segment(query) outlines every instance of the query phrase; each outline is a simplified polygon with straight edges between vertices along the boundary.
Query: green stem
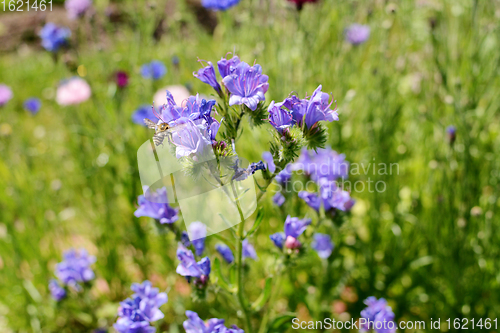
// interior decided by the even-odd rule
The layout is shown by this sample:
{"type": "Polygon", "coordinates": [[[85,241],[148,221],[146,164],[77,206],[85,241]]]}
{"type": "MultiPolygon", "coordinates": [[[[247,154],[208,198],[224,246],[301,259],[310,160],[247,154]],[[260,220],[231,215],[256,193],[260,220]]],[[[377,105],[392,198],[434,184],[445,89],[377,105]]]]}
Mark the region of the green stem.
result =
{"type": "Polygon", "coordinates": [[[243,258],[243,247],[242,243],[245,238],[244,231],[244,215],[242,211],[235,187],[233,182],[231,182],[233,192],[240,217],[240,223],[238,227],[237,242],[237,290],[238,288],[237,295],[238,299],[245,318],[246,332],[251,333],[253,332],[250,320],[250,315],[249,315],[244,296],[243,283],[243,266],[242,262],[243,258]]]}

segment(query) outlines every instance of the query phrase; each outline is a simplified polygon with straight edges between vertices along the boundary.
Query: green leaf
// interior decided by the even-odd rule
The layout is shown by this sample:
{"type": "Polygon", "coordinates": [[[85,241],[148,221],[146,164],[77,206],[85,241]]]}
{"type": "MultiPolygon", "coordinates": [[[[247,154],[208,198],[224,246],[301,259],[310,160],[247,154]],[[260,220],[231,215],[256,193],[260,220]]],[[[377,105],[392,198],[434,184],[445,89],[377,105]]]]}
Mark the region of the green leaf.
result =
{"type": "Polygon", "coordinates": [[[294,313],[286,313],[276,317],[269,325],[269,329],[266,331],[270,333],[281,332],[285,331],[290,325],[291,327],[292,321],[295,317],[296,319],[296,314],[294,313]]]}
{"type": "Polygon", "coordinates": [[[217,280],[219,286],[228,291],[232,290],[231,289],[229,285],[227,280],[225,278],[222,273],[220,260],[217,258],[215,258],[214,263],[214,273],[218,280],[218,282],[217,280]]]}
{"type": "Polygon", "coordinates": [[[251,307],[254,311],[258,311],[262,308],[269,298],[271,294],[272,284],[272,277],[268,277],[265,282],[265,285],[263,290],[261,294],[257,299],[257,300],[252,303],[251,307]]]}
{"type": "Polygon", "coordinates": [[[256,219],[251,229],[248,231],[247,236],[247,237],[250,236],[257,231],[258,228],[262,222],[264,217],[264,212],[262,208],[260,208],[257,214],[257,215],[256,219]]]}

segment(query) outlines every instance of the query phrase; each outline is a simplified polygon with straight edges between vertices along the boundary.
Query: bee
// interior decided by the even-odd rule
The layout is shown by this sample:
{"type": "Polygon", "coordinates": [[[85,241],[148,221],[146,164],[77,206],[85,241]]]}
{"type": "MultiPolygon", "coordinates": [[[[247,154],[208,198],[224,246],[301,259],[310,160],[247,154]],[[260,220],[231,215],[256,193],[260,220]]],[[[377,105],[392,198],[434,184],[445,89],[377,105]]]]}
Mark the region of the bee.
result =
{"type": "Polygon", "coordinates": [[[155,133],[153,137],[153,142],[154,142],[156,146],[158,146],[163,143],[164,139],[169,136],[168,130],[172,128],[168,123],[163,120],[159,114],[155,111],[154,107],[153,105],[152,109],[155,116],[163,122],[159,124],[158,124],[147,118],[144,119],[144,122],[148,128],[156,130],[155,131],[155,133]]]}

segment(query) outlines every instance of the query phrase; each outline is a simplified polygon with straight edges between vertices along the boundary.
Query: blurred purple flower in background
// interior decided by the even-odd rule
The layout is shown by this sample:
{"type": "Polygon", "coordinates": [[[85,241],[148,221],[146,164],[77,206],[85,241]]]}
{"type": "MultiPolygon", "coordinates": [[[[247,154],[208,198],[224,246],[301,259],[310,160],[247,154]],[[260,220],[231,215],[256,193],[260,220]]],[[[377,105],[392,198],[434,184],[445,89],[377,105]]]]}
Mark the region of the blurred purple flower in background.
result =
{"type": "Polygon", "coordinates": [[[317,211],[319,211],[319,210],[321,206],[321,199],[318,195],[318,194],[305,191],[302,191],[298,193],[298,197],[302,199],[306,202],[306,204],[317,211]]]}
{"type": "Polygon", "coordinates": [[[234,260],[234,256],[231,250],[227,245],[221,243],[216,245],[216,250],[220,253],[224,260],[228,263],[232,263],[234,260]]]}
{"type": "Polygon", "coordinates": [[[300,219],[297,217],[292,217],[288,215],[285,221],[284,227],[285,235],[285,247],[289,249],[296,249],[301,247],[301,243],[296,239],[306,230],[307,226],[311,224],[311,219],[303,218],[305,219],[300,219]]]}
{"type": "Polygon", "coordinates": [[[303,148],[299,157],[296,162],[292,164],[291,168],[294,172],[300,170],[317,182],[322,178],[326,178],[332,181],[336,180],[339,178],[347,178],[349,171],[349,163],[345,159],[345,154],[339,154],[330,148],[322,149],[317,149],[317,152],[303,148]]]}
{"type": "Polygon", "coordinates": [[[154,202],[147,200],[143,194],[138,197],[138,202],[139,206],[133,214],[137,217],[147,216],[157,220],[161,224],[169,223],[167,224],[173,223],[178,220],[178,209],[171,207],[168,203],[167,195],[167,191],[165,187],[163,187],[150,194],[151,198],[154,202]]]}
{"type": "Polygon", "coordinates": [[[253,246],[248,241],[248,239],[245,239],[242,243],[242,248],[243,252],[242,254],[244,258],[250,258],[254,260],[257,260],[257,254],[253,246]]]}
{"type": "Polygon", "coordinates": [[[145,78],[147,79],[158,80],[166,74],[167,70],[163,62],[156,60],[154,60],[149,63],[143,64],[141,67],[141,75],[145,78]]]}
{"type": "Polygon", "coordinates": [[[88,254],[84,248],[77,251],[74,249],[70,249],[64,253],[62,262],[57,264],[56,267],[55,274],[62,283],[66,285],[74,286],[76,287],[78,283],[91,281],[95,277],[94,273],[90,266],[96,261],[95,257],[88,254]]]}
{"type": "Polygon", "coordinates": [[[277,174],[275,178],[278,183],[283,185],[284,184],[288,182],[291,178],[292,174],[292,164],[287,164],[283,170],[282,170],[277,174]]]}
{"type": "Polygon", "coordinates": [[[141,284],[134,283],[132,286],[132,290],[136,293],[133,296],[120,303],[118,314],[119,317],[117,321],[113,326],[119,333],[152,333],[156,331],[155,327],[150,326],[150,323],[161,319],[165,316],[159,309],[159,307],[167,302],[167,295],[164,293],[159,293],[157,288],[152,288],[150,281],[145,281],[141,284]]]}
{"type": "Polygon", "coordinates": [[[146,126],[145,122],[144,124],[144,119],[147,118],[151,120],[157,124],[158,120],[154,114],[152,110],[152,106],[150,105],[143,105],[138,108],[132,115],[132,121],[137,124],[144,126],[146,126]]]}
{"type": "Polygon", "coordinates": [[[273,155],[269,152],[267,151],[262,154],[262,158],[266,165],[267,170],[272,174],[274,173],[276,169],[276,164],[275,166],[273,155]]]}
{"type": "Polygon", "coordinates": [[[212,63],[208,62],[206,67],[203,68],[192,74],[201,81],[207,84],[209,84],[219,95],[221,92],[221,88],[217,80],[214,67],[212,63]]]}
{"type": "Polygon", "coordinates": [[[91,6],[93,1],[89,0],[66,0],[64,4],[69,19],[76,19],[79,17],[83,16],[86,12],[91,6]]]}
{"type": "Polygon", "coordinates": [[[13,96],[12,90],[8,86],[4,84],[0,84],[0,106],[2,106],[6,104],[13,96]]]}
{"type": "Polygon", "coordinates": [[[357,24],[353,24],[351,25],[345,29],[345,37],[348,42],[354,45],[358,45],[363,43],[369,38],[370,34],[370,30],[369,26],[365,25],[357,24]]]}
{"type": "Polygon", "coordinates": [[[49,22],[42,28],[39,34],[42,40],[42,45],[47,51],[54,52],[58,51],[61,46],[66,45],[68,40],[71,35],[71,30],[65,27],[60,27],[54,24],[49,22]]]}
{"type": "Polygon", "coordinates": [[[27,111],[31,112],[31,114],[35,115],[39,111],[41,107],[41,103],[40,99],[33,97],[31,98],[29,98],[24,101],[23,106],[27,111]]]}
{"type": "Polygon", "coordinates": [[[244,104],[253,111],[256,110],[258,103],[265,100],[264,94],[268,91],[268,76],[262,74],[262,69],[260,65],[249,66],[246,62],[240,62],[234,69],[231,74],[228,75],[223,78],[223,82],[230,93],[229,105],[239,105],[244,104]]]}
{"type": "Polygon", "coordinates": [[[205,247],[205,238],[207,234],[207,232],[206,225],[201,222],[197,221],[191,223],[188,228],[191,241],[195,250],[196,255],[198,256],[202,255],[203,252],[205,247]]]}
{"type": "Polygon", "coordinates": [[[283,248],[283,244],[286,238],[285,233],[281,232],[280,232],[270,235],[270,238],[277,247],[281,249],[283,248]]]}
{"type": "Polygon", "coordinates": [[[56,279],[52,279],[49,283],[49,289],[52,297],[57,301],[59,301],[65,298],[66,296],[66,291],[59,283],[56,279]]]}
{"type": "Polygon", "coordinates": [[[338,187],[336,183],[325,178],[321,178],[319,182],[320,188],[320,194],[323,201],[325,211],[329,211],[332,209],[337,209],[343,211],[348,211],[351,209],[355,202],[350,196],[350,193],[338,187]]]}
{"type": "Polygon", "coordinates": [[[218,319],[214,318],[210,319],[205,323],[204,321],[200,319],[197,313],[188,310],[186,312],[187,320],[183,322],[183,326],[186,332],[187,333],[217,333],[215,332],[225,333],[224,319],[218,319]]]}
{"type": "Polygon", "coordinates": [[[314,233],[314,238],[313,242],[311,246],[318,254],[320,258],[325,259],[327,259],[331,254],[334,248],[334,245],[329,235],[320,233],[316,233],[315,235],[314,233]]]}
{"type": "Polygon", "coordinates": [[[237,5],[241,0],[202,0],[201,2],[203,7],[216,11],[224,11],[228,9],[233,6],[237,5]]]}
{"type": "Polygon", "coordinates": [[[285,200],[285,198],[281,192],[277,192],[273,197],[272,199],[274,204],[278,206],[282,206],[284,204],[285,200]]]}
{"type": "Polygon", "coordinates": [[[456,138],[456,127],[452,125],[451,125],[447,127],[446,130],[448,141],[450,144],[451,145],[455,142],[456,138]]]}
{"type": "Polygon", "coordinates": [[[387,305],[387,301],[383,298],[377,299],[372,296],[367,298],[364,302],[367,306],[364,310],[361,311],[361,316],[369,321],[369,325],[362,325],[359,332],[367,332],[373,330],[378,333],[392,333],[396,331],[397,324],[394,321],[394,314],[392,311],[391,307],[387,305]],[[379,329],[377,327],[383,327],[379,329]]]}

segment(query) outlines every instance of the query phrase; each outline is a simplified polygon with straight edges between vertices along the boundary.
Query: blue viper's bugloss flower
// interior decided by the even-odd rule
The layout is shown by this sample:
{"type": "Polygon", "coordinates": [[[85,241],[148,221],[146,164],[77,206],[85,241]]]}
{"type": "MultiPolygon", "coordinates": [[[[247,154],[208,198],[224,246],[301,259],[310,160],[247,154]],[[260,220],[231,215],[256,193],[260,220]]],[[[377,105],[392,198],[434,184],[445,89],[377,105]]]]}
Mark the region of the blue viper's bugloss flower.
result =
{"type": "Polygon", "coordinates": [[[208,65],[194,73],[192,74],[201,81],[205,83],[210,85],[216,92],[220,94],[221,92],[221,88],[217,80],[214,67],[212,63],[208,61],[208,65]]]}
{"type": "Polygon", "coordinates": [[[222,78],[224,78],[234,72],[237,65],[241,62],[238,56],[235,56],[230,59],[222,58],[217,63],[218,69],[220,74],[222,78]]]}
{"type": "Polygon", "coordinates": [[[284,229],[286,237],[292,237],[296,239],[297,238],[304,232],[307,227],[307,226],[311,224],[311,219],[303,218],[305,219],[300,219],[297,217],[292,217],[288,215],[285,221],[284,229]]]}
{"type": "Polygon", "coordinates": [[[184,230],[181,234],[181,242],[186,248],[190,246],[191,244],[188,233],[185,231],[184,230]]]}
{"type": "Polygon", "coordinates": [[[158,122],[158,119],[154,114],[152,110],[152,106],[148,105],[144,105],[135,110],[131,117],[133,122],[140,125],[146,126],[145,122],[144,124],[144,119],[147,118],[156,123],[158,122]]]}
{"type": "Polygon", "coordinates": [[[143,284],[135,283],[132,284],[131,289],[135,293],[131,296],[134,298],[138,297],[142,299],[147,299],[153,303],[157,307],[159,307],[167,302],[168,300],[167,294],[163,292],[160,293],[158,288],[153,288],[150,281],[147,280],[142,283],[143,284]]]}
{"type": "Polygon", "coordinates": [[[246,238],[242,243],[242,247],[243,253],[242,252],[243,257],[248,258],[250,258],[254,260],[257,260],[257,254],[253,246],[253,245],[250,244],[246,238]]]}
{"type": "Polygon", "coordinates": [[[202,6],[208,9],[210,9],[216,11],[224,11],[238,4],[241,0],[202,0],[202,6]]]}
{"type": "Polygon", "coordinates": [[[318,194],[305,191],[301,191],[300,193],[299,191],[298,197],[302,199],[306,202],[306,204],[317,211],[319,211],[319,210],[321,206],[321,199],[318,195],[318,194]]]}
{"type": "Polygon", "coordinates": [[[53,279],[49,282],[49,289],[52,297],[57,301],[59,301],[66,297],[66,290],[62,287],[61,286],[57,280],[53,279]]]}
{"type": "Polygon", "coordinates": [[[206,100],[202,98],[197,94],[196,96],[191,96],[187,99],[184,107],[178,106],[175,101],[171,93],[167,89],[166,94],[166,103],[161,108],[162,117],[163,121],[169,123],[177,121],[182,118],[186,118],[194,121],[205,120],[209,126],[214,120],[211,116],[211,112],[216,102],[215,100],[206,100]]]}
{"type": "Polygon", "coordinates": [[[262,69],[260,65],[249,66],[246,62],[240,62],[234,69],[232,73],[223,78],[223,82],[230,93],[229,105],[245,105],[253,111],[256,110],[258,103],[265,100],[265,96],[264,96],[268,89],[268,76],[262,74],[262,69]]]}
{"type": "Polygon", "coordinates": [[[275,166],[273,155],[269,152],[267,151],[262,154],[262,158],[265,163],[266,163],[266,167],[270,172],[272,174],[274,173],[276,169],[276,164],[275,166]]]}
{"type": "Polygon", "coordinates": [[[284,184],[290,180],[292,175],[292,164],[287,164],[284,169],[279,172],[276,176],[275,178],[277,182],[283,185],[284,184]]]}
{"type": "Polygon", "coordinates": [[[332,181],[336,180],[339,178],[348,178],[349,164],[345,159],[345,155],[337,153],[330,148],[322,149],[317,149],[317,152],[303,148],[299,157],[296,162],[291,165],[291,170],[296,171],[300,170],[317,182],[322,178],[326,178],[332,181]]]}
{"type": "Polygon", "coordinates": [[[66,0],[64,4],[67,12],[68,18],[73,20],[84,15],[86,11],[90,8],[92,4],[92,0],[66,0]]]}
{"type": "Polygon", "coordinates": [[[47,50],[51,52],[55,52],[59,50],[60,47],[66,44],[68,39],[71,35],[71,31],[65,27],[60,27],[54,24],[49,22],[40,31],[39,35],[42,40],[42,46],[47,50]]]}
{"type": "Polygon", "coordinates": [[[370,34],[370,30],[369,26],[365,25],[357,24],[351,24],[345,31],[345,37],[348,42],[354,45],[358,45],[363,43],[369,38],[370,34]]]}
{"type": "Polygon", "coordinates": [[[159,189],[155,192],[151,194],[151,198],[156,202],[148,201],[144,195],[140,195],[138,198],[138,202],[139,206],[133,214],[137,217],[147,216],[157,220],[161,224],[169,223],[167,224],[173,223],[178,220],[178,209],[171,207],[168,203],[167,195],[167,191],[165,187],[159,189]]]}
{"type": "Polygon", "coordinates": [[[179,158],[192,156],[195,161],[199,155],[200,157],[208,148],[212,148],[209,134],[202,131],[192,120],[185,118],[180,118],[178,122],[180,125],[177,130],[172,133],[171,141],[176,147],[176,157],[179,158]]]}
{"type": "Polygon", "coordinates": [[[231,250],[227,245],[223,244],[217,244],[216,246],[216,250],[220,253],[224,260],[228,263],[232,263],[234,260],[234,256],[231,250]]]}
{"type": "Polygon", "coordinates": [[[456,138],[456,127],[452,125],[451,125],[446,128],[447,138],[448,136],[448,141],[451,145],[452,144],[455,142],[456,138]]]}
{"type": "Polygon", "coordinates": [[[325,178],[321,178],[318,183],[320,186],[320,193],[324,206],[326,212],[332,209],[337,209],[343,211],[348,211],[351,209],[355,202],[350,196],[350,193],[338,187],[334,181],[331,181],[325,178]]]}
{"type": "Polygon", "coordinates": [[[328,94],[321,91],[322,87],[323,86],[319,85],[310,98],[305,112],[305,123],[308,128],[312,128],[320,121],[326,121],[330,122],[339,120],[338,114],[336,109],[330,109],[330,107],[333,102],[329,102],[330,97],[328,94]]]}
{"type": "Polygon", "coordinates": [[[273,100],[268,107],[269,117],[268,119],[271,125],[281,134],[283,134],[285,130],[293,126],[297,122],[293,118],[292,113],[286,109],[282,108],[283,103],[275,103],[273,100]]]}
{"type": "Polygon", "coordinates": [[[283,244],[286,238],[285,233],[281,232],[280,232],[270,235],[270,238],[273,242],[275,246],[281,249],[283,248],[283,244]]]}
{"type": "Polygon", "coordinates": [[[187,333],[212,333],[221,332],[221,333],[225,332],[224,320],[215,318],[209,319],[206,323],[200,319],[197,313],[188,310],[186,312],[187,320],[183,322],[183,326],[186,332],[187,333]]]}
{"type": "Polygon", "coordinates": [[[90,266],[95,262],[95,257],[88,254],[86,250],[82,249],[78,251],[71,249],[65,252],[63,256],[64,260],[56,265],[55,273],[59,280],[64,284],[76,287],[78,283],[91,281],[95,277],[94,273],[90,266]]]}
{"type": "Polygon", "coordinates": [[[151,333],[155,332],[155,328],[149,325],[150,323],[161,319],[165,316],[159,309],[159,307],[167,302],[167,295],[164,293],[159,293],[158,288],[153,288],[150,282],[146,280],[142,284],[134,283],[131,288],[135,292],[132,297],[127,299],[121,303],[117,313],[119,317],[117,321],[113,326],[119,333],[151,333]]]}
{"type": "Polygon", "coordinates": [[[157,60],[154,60],[149,63],[143,64],[141,67],[141,74],[144,78],[148,79],[157,80],[164,76],[166,74],[167,70],[165,66],[162,62],[157,60]]]}
{"type": "Polygon", "coordinates": [[[316,233],[315,235],[314,233],[314,238],[313,242],[311,246],[318,254],[320,258],[324,259],[328,258],[331,254],[334,248],[334,244],[331,240],[330,236],[326,234],[316,233]]]}
{"type": "Polygon", "coordinates": [[[34,115],[35,114],[39,111],[41,107],[41,103],[40,99],[32,97],[33,98],[28,98],[28,99],[24,101],[23,105],[25,109],[26,110],[30,112],[34,115]]]}
{"type": "Polygon", "coordinates": [[[372,296],[367,298],[364,302],[367,306],[364,310],[361,311],[361,316],[369,321],[369,328],[367,324],[360,327],[360,332],[367,332],[373,330],[378,333],[394,333],[396,330],[396,324],[394,321],[394,314],[392,311],[391,307],[387,305],[387,301],[383,298],[377,299],[372,296]],[[382,328],[377,330],[377,326],[382,328]]]}
{"type": "Polygon", "coordinates": [[[196,261],[193,254],[194,253],[180,244],[177,250],[177,257],[180,262],[176,270],[177,273],[183,276],[188,277],[192,277],[199,278],[206,281],[211,271],[210,258],[206,257],[197,262],[196,261]]]}
{"type": "Polygon", "coordinates": [[[282,206],[284,204],[285,200],[285,198],[281,192],[277,192],[273,197],[272,199],[274,204],[278,206],[282,206]]]}
{"type": "Polygon", "coordinates": [[[2,106],[6,104],[13,96],[12,90],[6,85],[4,84],[0,84],[0,106],[2,106]]]}
{"type": "Polygon", "coordinates": [[[205,238],[207,234],[206,224],[202,223],[203,222],[195,221],[197,222],[193,222],[188,226],[191,242],[195,250],[196,255],[198,256],[202,255],[203,252],[205,247],[205,238]]]}

